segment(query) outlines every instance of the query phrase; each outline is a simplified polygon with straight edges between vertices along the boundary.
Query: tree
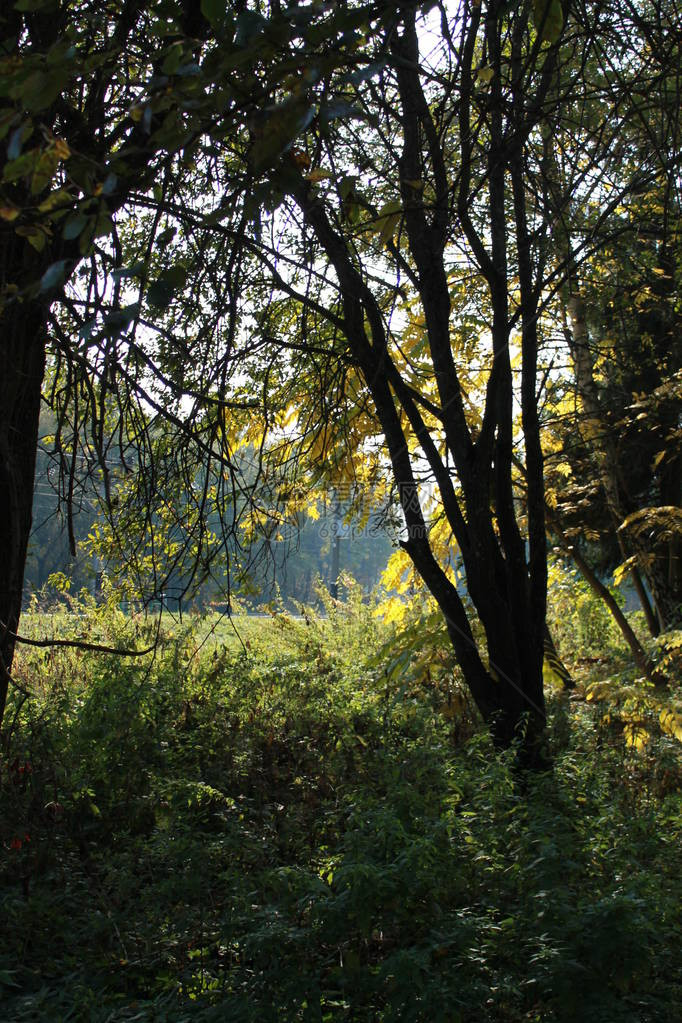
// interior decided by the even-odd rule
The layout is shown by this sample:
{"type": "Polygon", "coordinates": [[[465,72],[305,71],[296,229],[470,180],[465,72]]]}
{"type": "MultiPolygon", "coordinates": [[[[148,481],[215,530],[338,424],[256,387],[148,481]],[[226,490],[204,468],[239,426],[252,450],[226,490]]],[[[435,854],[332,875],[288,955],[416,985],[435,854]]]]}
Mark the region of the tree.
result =
{"type": "MultiPolygon", "coordinates": [[[[369,128],[359,132],[353,123],[313,118],[297,149],[277,158],[251,146],[251,165],[280,186],[280,208],[268,227],[278,234],[274,249],[290,258],[293,270],[267,279],[269,292],[255,290],[248,298],[259,305],[258,322],[270,371],[281,379],[278,412],[293,406],[302,433],[300,447],[310,449],[312,435],[329,468],[332,450],[349,431],[358,405],[370,419],[364,437],[383,439],[404,524],[401,544],[441,609],[464,676],[479,709],[501,746],[520,739],[524,763],[539,764],[545,719],[542,673],[546,593],[546,556],[543,463],[537,395],[541,304],[546,275],[549,222],[529,188],[527,167],[546,117],[554,71],[561,51],[555,4],[541,11],[535,24],[528,4],[510,12],[508,5],[494,3],[441,9],[429,27],[432,59],[420,55],[416,4],[385,8],[370,39],[379,75],[364,87],[347,77],[335,85],[369,128]],[[435,557],[421,477],[429,477],[465,568],[469,594],[485,631],[487,652],[478,649],[464,604],[447,568],[435,557]],[[514,448],[523,444],[526,478],[526,530],[522,531],[514,481],[514,448]],[[468,342],[463,327],[474,319],[482,338],[474,349],[482,365],[474,377],[462,359],[468,342]],[[315,389],[317,348],[321,348],[326,383],[315,389]],[[407,343],[408,321],[418,321],[421,327],[407,343]],[[521,367],[518,388],[512,353],[521,367]],[[522,411],[517,434],[515,400],[522,411]]],[[[312,109],[320,99],[308,89],[312,109]]],[[[367,456],[360,444],[356,461],[367,456]]]]}
{"type": "MultiPolygon", "coordinates": [[[[192,165],[192,148],[202,136],[211,144],[246,128],[251,115],[259,111],[273,84],[291,74],[292,51],[305,49],[305,33],[317,28],[316,47],[325,47],[324,8],[317,19],[273,4],[269,18],[244,5],[191,0],[125,0],[123,4],[58,0],[23,0],[0,13],[0,141],[3,147],[0,192],[0,721],[5,703],[21,607],[23,576],[30,528],[41,391],[47,359],[55,382],[46,398],[58,412],[57,451],[72,481],[82,462],[96,475],[110,501],[112,477],[106,461],[114,436],[124,474],[135,464],[141,493],[153,496],[160,479],[178,478],[191,488],[197,460],[205,463],[205,479],[218,479],[215,492],[205,491],[190,539],[199,564],[203,555],[201,521],[209,498],[223,510],[234,484],[221,442],[221,358],[235,333],[229,310],[229,290],[238,278],[239,246],[228,259],[228,302],[222,304],[220,322],[227,321],[221,343],[212,344],[216,325],[204,319],[190,356],[184,339],[168,334],[146,344],[136,344],[136,331],[145,329],[144,316],[172,306],[174,293],[188,277],[185,266],[170,266],[157,273],[158,257],[171,240],[159,226],[160,214],[150,217],[137,259],[122,265],[134,197],[163,196],[192,165]],[[128,298],[131,282],[147,297],[146,308],[128,298]],[[193,406],[189,415],[180,398],[188,393],[193,406]]],[[[295,132],[299,122],[295,114],[287,130],[295,132]]]]}
{"type": "Polygon", "coordinates": [[[652,633],[678,623],[682,609],[677,508],[682,498],[677,417],[681,352],[678,339],[677,279],[679,272],[680,197],[679,192],[679,42],[673,30],[680,15],[676,3],[626,4],[603,13],[603,35],[611,41],[603,59],[587,70],[595,100],[586,117],[581,105],[566,124],[557,123],[548,157],[548,201],[554,208],[557,221],[557,253],[567,270],[561,296],[574,381],[570,386],[575,414],[563,415],[563,450],[558,453],[561,476],[554,513],[572,534],[601,538],[602,566],[612,569],[620,560],[637,588],[652,633]],[[606,130],[598,109],[605,91],[619,96],[617,115],[606,130]],[[597,175],[587,156],[597,143],[601,149],[605,129],[613,138],[597,175]],[[606,221],[599,225],[599,246],[594,246],[595,209],[606,207],[606,221]],[[627,61],[618,60],[619,40],[626,38],[632,58],[627,61]],[[591,172],[594,192],[581,194],[579,183],[591,172]],[[592,249],[579,265],[574,255],[585,248],[592,249]],[[595,203],[594,190],[603,198],[595,203]]]}
{"type": "MultiPolygon", "coordinates": [[[[571,348],[578,372],[585,368],[587,347],[580,329],[578,276],[591,258],[593,266],[622,231],[619,212],[624,203],[641,226],[634,199],[655,177],[655,170],[623,161],[639,101],[661,77],[653,47],[637,58],[650,26],[644,6],[553,4],[444,6],[417,32],[417,4],[384,13],[370,37],[380,74],[361,87],[345,79],[345,97],[367,128],[312,119],[296,150],[278,159],[254,146],[250,153],[253,169],[268,172],[281,191],[280,212],[268,222],[272,252],[288,256],[292,271],[268,276],[267,289],[253,292],[269,372],[279,376],[279,414],[295,408],[303,452],[314,450],[333,486],[334,471],[352,476],[368,449],[358,444],[348,466],[348,440],[358,405],[373,423],[364,429],[364,440],[383,438],[404,522],[402,545],[446,618],[449,634],[471,693],[501,746],[523,733],[522,757],[537,763],[544,723],[542,664],[546,591],[546,525],[540,384],[553,380],[552,363],[560,348],[555,319],[563,304],[573,310],[571,348]],[[480,651],[446,558],[439,562],[424,485],[427,479],[465,569],[468,591],[485,633],[485,651],[480,651]],[[625,73],[632,57],[636,76],[625,73]]],[[[675,167],[656,149],[654,160],[675,167]]],[[[315,89],[307,90],[315,111],[315,89]]]]}
{"type": "MultiPolygon", "coordinates": [[[[0,135],[4,141],[0,246],[0,519],[0,721],[4,708],[21,606],[24,568],[30,528],[41,394],[49,337],[50,306],[81,259],[95,251],[96,239],[113,231],[112,217],[125,201],[135,176],[135,187],[153,179],[164,159],[158,146],[148,146],[151,124],[143,125],[127,113],[136,99],[144,95],[144,36],[153,15],[145,13],[145,5],[129,0],[114,14],[88,2],[73,6],[46,0],[33,0],[3,9],[0,20],[3,59],[0,71],[0,135]]],[[[150,50],[162,55],[165,40],[159,40],[150,50]]],[[[187,5],[179,14],[187,14],[194,5],[187,5]]]]}

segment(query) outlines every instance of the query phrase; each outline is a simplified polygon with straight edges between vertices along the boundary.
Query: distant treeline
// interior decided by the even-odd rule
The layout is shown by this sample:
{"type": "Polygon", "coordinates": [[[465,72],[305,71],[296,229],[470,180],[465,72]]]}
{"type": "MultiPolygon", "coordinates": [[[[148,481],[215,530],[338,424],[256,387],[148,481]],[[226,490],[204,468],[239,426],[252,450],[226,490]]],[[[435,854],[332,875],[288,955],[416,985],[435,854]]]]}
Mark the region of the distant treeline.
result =
{"type": "MultiPolygon", "coordinates": [[[[315,603],[315,588],[319,581],[332,591],[340,573],[349,572],[367,592],[377,585],[392,551],[391,539],[381,520],[372,516],[362,525],[357,519],[345,521],[343,509],[331,500],[328,505],[320,507],[318,520],[301,513],[298,523],[270,539],[261,541],[255,550],[248,579],[240,585],[231,579],[232,595],[257,607],[280,597],[287,605],[293,602],[315,603]]],[[[73,504],[72,530],[77,554],[71,552],[66,517],[66,503],[60,495],[58,465],[46,446],[38,452],[32,531],[25,577],[25,602],[45,586],[52,575],[61,573],[69,579],[72,593],[85,588],[96,596],[101,590],[107,566],[87,552],[82,545],[100,516],[95,494],[85,486],[73,504]]],[[[203,606],[227,604],[227,586],[224,578],[208,578],[190,595],[185,595],[185,603],[203,606]]],[[[183,587],[180,578],[171,578],[164,588],[163,600],[170,606],[177,606],[183,587]]]]}

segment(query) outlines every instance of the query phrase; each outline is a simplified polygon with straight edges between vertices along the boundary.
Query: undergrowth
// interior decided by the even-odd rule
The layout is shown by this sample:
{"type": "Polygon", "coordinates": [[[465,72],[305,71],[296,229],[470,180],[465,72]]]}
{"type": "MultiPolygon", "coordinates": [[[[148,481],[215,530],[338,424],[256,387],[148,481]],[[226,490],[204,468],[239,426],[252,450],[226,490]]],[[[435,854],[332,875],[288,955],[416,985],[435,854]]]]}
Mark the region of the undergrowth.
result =
{"type": "MultiPolygon", "coordinates": [[[[2,834],[0,976],[3,1021],[93,1021],[352,1021],[454,1023],[674,1021],[682,996],[680,965],[680,768],[675,737],[653,735],[642,749],[627,743],[594,702],[557,693],[550,701],[554,772],[519,780],[511,756],[498,756],[477,723],[447,714],[437,685],[404,685],[376,657],[388,634],[353,591],[347,604],[328,603],[326,618],[277,616],[262,625],[265,642],[224,644],[213,641],[204,624],[165,625],[156,657],[130,661],[81,651],[21,649],[15,676],[30,697],[17,690],[7,716],[0,802],[2,834]]],[[[80,626],[115,644],[132,625],[116,612],[90,608],[80,626]]],[[[150,630],[142,620],[135,625],[141,644],[150,630]]]]}

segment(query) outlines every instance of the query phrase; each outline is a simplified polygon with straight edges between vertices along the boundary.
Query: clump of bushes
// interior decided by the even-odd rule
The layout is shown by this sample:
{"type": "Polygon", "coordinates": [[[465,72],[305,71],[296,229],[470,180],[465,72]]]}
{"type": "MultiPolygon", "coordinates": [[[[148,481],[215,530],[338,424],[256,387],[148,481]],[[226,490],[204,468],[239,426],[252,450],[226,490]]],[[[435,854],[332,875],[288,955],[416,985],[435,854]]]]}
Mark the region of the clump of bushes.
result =
{"type": "MultiPolygon", "coordinates": [[[[164,618],[156,656],[133,661],[71,650],[22,652],[16,675],[32,698],[15,693],[5,737],[0,806],[2,836],[0,966],[4,1018],[9,1020],[320,1021],[461,1021],[623,1021],[672,1022],[682,994],[678,949],[682,936],[679,912],[681,807],[674,736],[657,736],[640,750],[606,725],[599,701],[554,699],[550,706],[555,766],[552,775],[520,780],[512,755],[497,755],[472,716],[465,725],[445,706],[441,684],[386,669],[387,628],[352,589],[350,599],[327,607],[327,616],[265,621],[236,623],[248,645],[199,621],[184,626],[164,618]]],[[[79,629],[112,643],[136,628],[142,642],[151,627],[90,608],[79,617],[79,629]]]]}

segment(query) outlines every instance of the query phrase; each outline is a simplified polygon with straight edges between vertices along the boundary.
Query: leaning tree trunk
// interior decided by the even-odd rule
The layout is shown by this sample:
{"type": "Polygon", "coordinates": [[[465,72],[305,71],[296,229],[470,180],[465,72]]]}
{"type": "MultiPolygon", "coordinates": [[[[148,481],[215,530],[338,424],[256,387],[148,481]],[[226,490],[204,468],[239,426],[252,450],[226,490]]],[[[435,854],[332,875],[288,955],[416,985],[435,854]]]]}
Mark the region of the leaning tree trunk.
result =
{"type": "MultiPolygon", "coordinates": [[[[410,275],[422,308],[435,394],[423,395],[408,382],[392,355],[385,310],[340,219],[305,179],[289,169],[290,192],[337,277],[340,303],[334,323],[345,335],[349,355],[366,384],[385,443],[404,518],[405,538],[400,542],[441,610],[467,686],[498,747],[518,744],[520,764],[536,769],[548,765],[544,751],[546,719],[542,677],[546,595],[546,551],[542,455],[537,407],[538,294],[523,178],[523,144],[534,123],[525,107],[515,112],[517,146],[510,155],[501,90],[503,15],[501,4],[491,4],[485,27],[490,63],[494,70],[489,93],[490,141],[485,168],[485,187],[471,184],[478,161],[470,114],[482,5],[474,5],[467,28],[459,81],[460,163],[456,196],[457,220],[476,259],[490,296],[492,352],[481,424],[473,430],[468,420],[451,329],[452,304],[446,254],[453,229],[453,186],[442,139],[420,77],[419,48],[414,9],[408,4],[390,43],[395,62],[402,145],[394,171],[400,189],[402,239],[409,253],[410,275]],[[411,452],[412,436],[423,453],[464,564],[469,595],[485,632],[487,657],[480,651],[463,601],[432,548],[411,452]],[[514,442],[514,378],[510,355],[509,250],[518,249],[518,275],[521,298],[522,358],[521,406],[528,473],[528,551],[518,523],[512,469],[514,442]],[[469,212],[478,192],[485,195],[487,223],[479,234],[469,212]],[[426,179],[435,194],[426,204],[421,190],[426,179]],[[508,171],[514,177],[512,197],[508,195],[508,171]],[[430,426],[425,413],[439,424],[430,426]]],[[[525,62],[516,54],[515,75],[520,78],[525,62]]],[[[516,30],[517,50],[526,25],[524,20],[516,30]]],[[[525,96],[520,79],[515,95],[525,96]]]]}
{"type": "Polygon", "coordinates": [[[24,262],[35,262],[34,255],[24,242],[8,232],[0,242],[0,282],[4,285],[5,305],[0,307],[0,725],[4,714],[15,645],[14,635],[17,631],[21,611],[24,571],[31,526],[35,467],[39,425],[41,390],[45,366],[45,304],[36,300],[12,301],[12,278],[32,271],[24,262]]]}
{"type": "MultiPolygon", "coordinates": [[[[542,674],[544,627],[544,603],[538,614],[538,599],[532,588],[520,535],[511,538],[509,558],[503,556],[495,533],[489,499],[492,469],[492,454],[471,450],[472,459],[462,481],[469,514],[465,523],[450,476],[412,396],[390,358],[381,312],[375,297],[352,262],[344,237],[333,227],[320,200],[302,182],[294,197],[337,273],[343,309],[343,325],[350,353],[367,385],[385,441],[405,520],[406,537],[401,543],[442,612],[459,663],[470,692],[498,747],[505,749],[518,742],[520,765],[535,769],[549,766],[544,750],[546,719],[542,674]],[[461,597],[435,557],[429,541],[408,444],[398,409],[401,405],[429,461],[464,559],[469,593],[486,633],[488,664],[481,658],[461,597]]],[[[505,514],[508,533],[517,534],[511,489],[498,488],[497,515],[505,514]]],[[[447,345],[449,305],[445,300],[441,325],[431,322],[431,345],[442,352],[447,345]]],[[[430,279],[423,278],[421,298],[429,309],[434,288],[443,281],[443,293],[448,296],[444,272],[437,273],[434,262],[430,279]]],[[[498,463],[503,454],[498,446],[498,463]]]]}

